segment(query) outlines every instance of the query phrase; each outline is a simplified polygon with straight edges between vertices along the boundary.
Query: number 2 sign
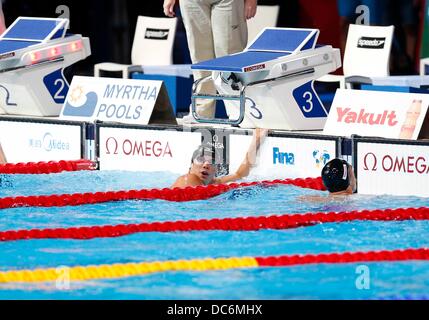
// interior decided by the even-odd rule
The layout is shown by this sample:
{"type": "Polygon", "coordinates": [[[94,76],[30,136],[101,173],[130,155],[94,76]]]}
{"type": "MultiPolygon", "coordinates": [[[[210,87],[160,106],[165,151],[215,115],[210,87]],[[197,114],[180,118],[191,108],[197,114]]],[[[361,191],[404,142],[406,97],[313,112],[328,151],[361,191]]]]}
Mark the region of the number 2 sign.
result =
{"type": "Polygon", "coordinates": [[[62,72],[62,70],[58,70],[54,72],[45,76],[43,81],[45,85],[52,97],[55,102],[60,104],[64,103],[68,90],[69,87],[67,82],[64,78],[62,72]]]}

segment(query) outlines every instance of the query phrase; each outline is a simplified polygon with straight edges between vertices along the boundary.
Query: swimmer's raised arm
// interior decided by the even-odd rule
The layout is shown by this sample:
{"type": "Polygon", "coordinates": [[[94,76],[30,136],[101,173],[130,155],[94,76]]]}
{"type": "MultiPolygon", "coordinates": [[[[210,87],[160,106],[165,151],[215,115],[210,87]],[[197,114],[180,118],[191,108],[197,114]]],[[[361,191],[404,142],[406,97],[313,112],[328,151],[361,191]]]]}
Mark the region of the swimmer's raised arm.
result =
{"type": "Polygon", "coordinates": [[[0,145],[0,164],[6,164],[7,162],[6,157],[3,151],[1,144],[0,145]]]}
{"type": "Polygon", "coordinates": [[[256,155],[268,132],[268,129],[256,128],[253,134],[253,138],[248,150],[242,163],[235,173],[222,177],[216,178],[214,182],[220,184],[231,182],[241,179],[248,176],[252,167],[256,164],[256,155]]]}

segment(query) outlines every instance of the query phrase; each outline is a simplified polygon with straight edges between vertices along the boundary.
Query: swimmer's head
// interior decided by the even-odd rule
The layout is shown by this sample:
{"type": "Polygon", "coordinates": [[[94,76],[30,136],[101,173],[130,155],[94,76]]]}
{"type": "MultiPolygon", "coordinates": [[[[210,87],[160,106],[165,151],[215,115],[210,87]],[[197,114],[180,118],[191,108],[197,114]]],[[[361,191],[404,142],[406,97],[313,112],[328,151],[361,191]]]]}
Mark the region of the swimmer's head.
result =
{"type": "Polygon", "coordinates": [[[215,155],[211,147],[201,145],[198,149],[194,151],[191,161],[191,165],[189,173],[194,175],[198,177],[204,184],[208,184],[212,182],[216,175],[217,169],[215,163],[215,155]]]}
{"type": "Polygon", "coordinates": [[[349,171],[351,167],[345,160],[339,159],[333,159],[326,164],[322,170],[321,174],[323,182],[325,186],[329,192],[334,193],[345,191],[351,186],[350,190],[351,189],[353,193],[354,186],[351,185],[351,179],[349,171]]]}
{"type": "Polygon", "coordinates": [[[200,145],[194,152],[191,159],[191,164],[202,164],[206,162],[211,164],[214,165],[215,161],[215,157],[212,148],[206,146],[200,145]]]}

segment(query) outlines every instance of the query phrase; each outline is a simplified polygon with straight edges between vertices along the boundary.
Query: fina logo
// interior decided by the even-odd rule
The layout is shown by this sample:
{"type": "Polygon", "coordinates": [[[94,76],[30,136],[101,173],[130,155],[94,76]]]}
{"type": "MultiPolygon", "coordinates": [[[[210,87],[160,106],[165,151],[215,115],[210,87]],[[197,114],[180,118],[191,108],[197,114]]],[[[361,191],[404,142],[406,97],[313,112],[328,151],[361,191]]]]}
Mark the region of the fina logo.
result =
{"type": "Polygon", "coordinates": [[[98,97],[96,93],[91,91],[85,94],[85,89],[80,85],[75,86],[77,87],[72,88],[69,96],[64,108],[63,113],[64,116],[89,117],[93,116],[98,102],[98,97]]]}
{"type": "Polygon", "coordinates": [[[276,147],[274,148],[273,149],[273,163],[274,165],[278,164],[289,165],[295,165],[295,157],[294,153],[292,153],[280,152],[280,149],[276,147]]]}
{"type": "Polygon", "coordinates": [[[318,150],[314,150],[316,151],[313,151],[313,158],[314,158],[316,163],[316,167],[320,169],[321,168],[323,167],[330,161],[331,157],[328,151],[324,150],[322,151],[318,150]]]}

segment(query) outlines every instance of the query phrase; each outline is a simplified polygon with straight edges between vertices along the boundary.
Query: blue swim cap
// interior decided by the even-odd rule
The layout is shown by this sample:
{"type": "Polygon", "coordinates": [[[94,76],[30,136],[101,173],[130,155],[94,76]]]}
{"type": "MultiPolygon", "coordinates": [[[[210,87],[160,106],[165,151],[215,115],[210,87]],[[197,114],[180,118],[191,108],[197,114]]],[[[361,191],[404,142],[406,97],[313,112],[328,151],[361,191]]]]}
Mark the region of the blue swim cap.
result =
{"type": "Polygon", "coordinates": [[[328,162],[324,167],[321,174],[323,182],[325,186],[329,192],[338,192],[346,190],[350,184],[348,170],[349,164],[344,160],[336,158],[328,162]]]}

